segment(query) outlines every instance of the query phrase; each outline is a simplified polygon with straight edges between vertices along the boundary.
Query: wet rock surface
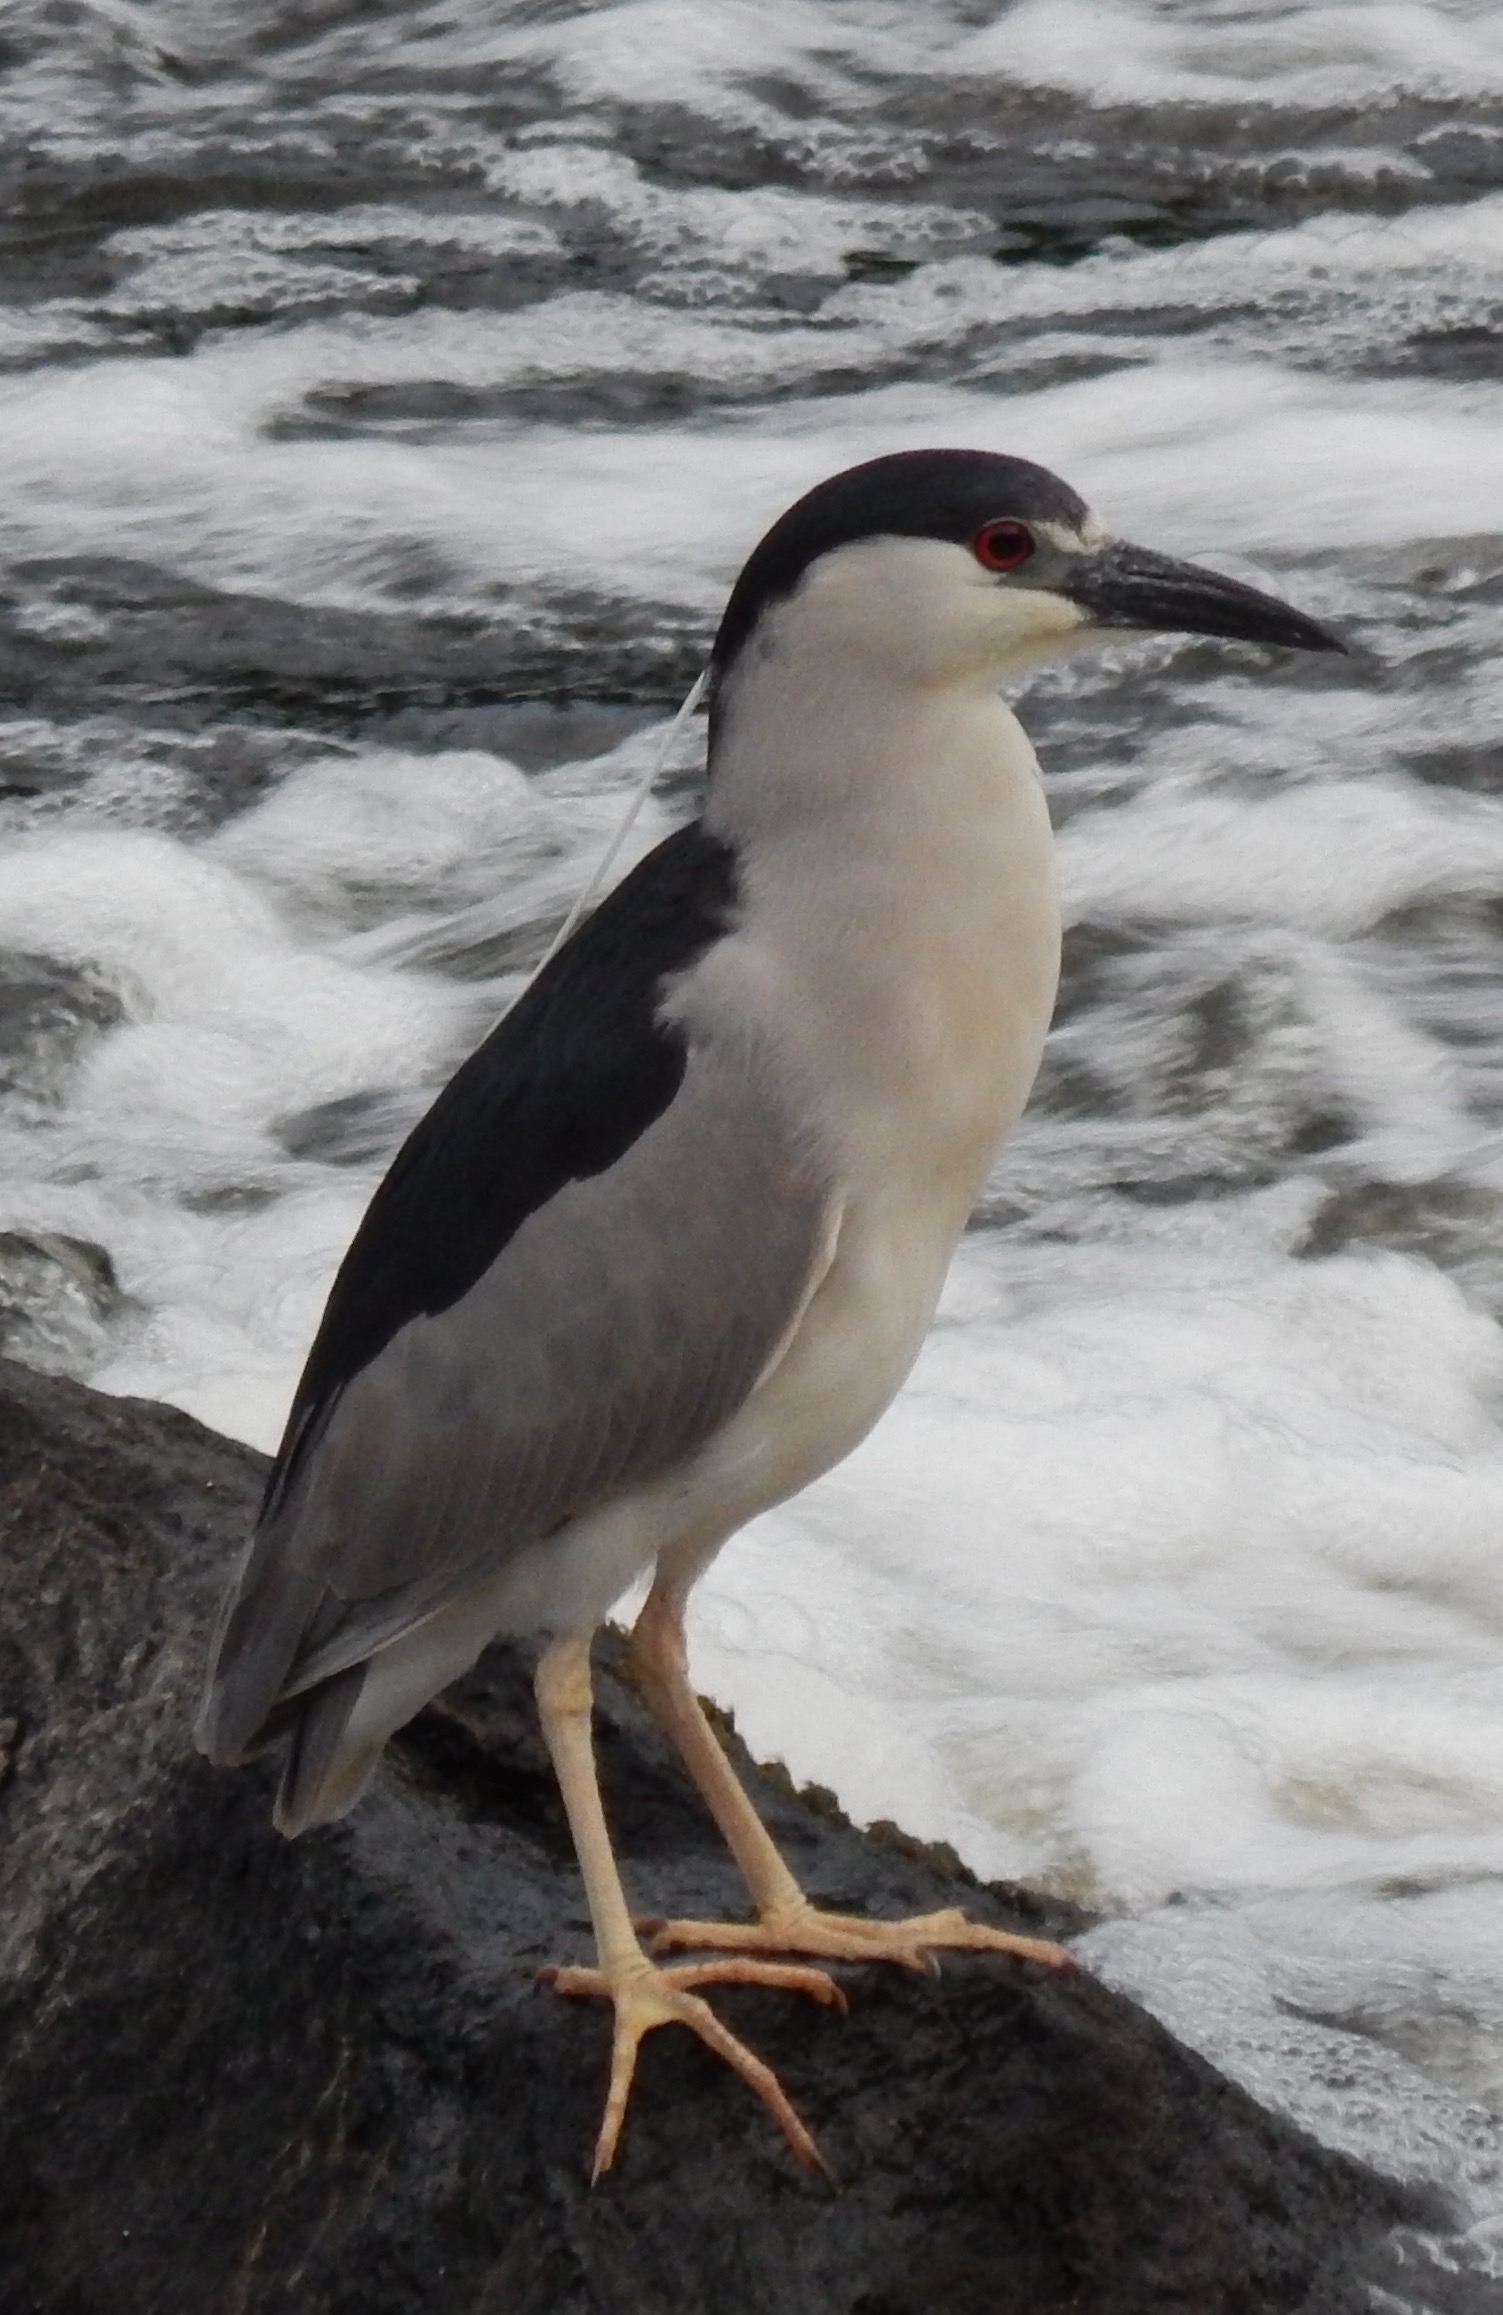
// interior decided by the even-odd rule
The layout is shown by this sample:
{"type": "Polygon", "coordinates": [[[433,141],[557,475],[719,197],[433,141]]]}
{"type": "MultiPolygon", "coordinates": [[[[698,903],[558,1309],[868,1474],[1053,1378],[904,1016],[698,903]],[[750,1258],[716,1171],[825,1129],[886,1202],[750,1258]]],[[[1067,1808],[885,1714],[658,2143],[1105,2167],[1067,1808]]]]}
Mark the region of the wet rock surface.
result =
{"type": "MultiPolygon", "coordinates": [[[[722,2012],[779,2070],[839,2177],[839,2190],[797,2172],[757,2102],[689,2037],[666,2031],[648,2040],[618,2168],[591,2194],[586,2171],[605,2078],[607,2016],[537,1988],[537,1967],[589,1951],[583,1894],[517,1653],[497,1649],[398,1743],[369,1800],[345,1823],[288,1846],[269,1828],[269,1770],[216,1773],[190,1754],[186,1731],[215,1597],[259,1491],[261,1459],[167,1409],[114,1399],[0,1366],[0,2306],[34,2315],[490,2310],[529,2315],[725,2310],[727,2315],[1277,2315],[1356,2315],[1412,2202],[1268,2116],[1131,2005],[1084,1975],[1064,1981],[982,1959],[949,1961],[934,1979],[852,1969],[847,2018],[763,1990],[716,1994],[722,2012]]],[[[732,1867],[604,1642],[599,1687],[600,1758],[629,1888],[644,1911],[734,1911],[744,1904],[732,1867]]],[[[760,1773],[757,1799],[805,1884],[824,1901],[883,1914],[959,1900],[988,1918],[1067,1931],[1076,1924],[1017,1893],[982,1890],[941,1857],[859,1835],[830,1807],[760,1773]]]]}
{"type": "Polygon", "coordinates": [[[97,1244],[60,1233],[0,1229],[0,1352],[47,1372],[66,1372],[101,1355],[110,1323],[121,1314],[126,1304],[110,1255],[97,1244]]]}
{"type": "Polygon", "coordinates": [[[90,1036],[111,1028],[124,1016],[122,1001],[100,976],[48,957],[0,949],[0,1099],[17,1096],[42,1104],[55,1096],[60,1080],[90,1036]]]}

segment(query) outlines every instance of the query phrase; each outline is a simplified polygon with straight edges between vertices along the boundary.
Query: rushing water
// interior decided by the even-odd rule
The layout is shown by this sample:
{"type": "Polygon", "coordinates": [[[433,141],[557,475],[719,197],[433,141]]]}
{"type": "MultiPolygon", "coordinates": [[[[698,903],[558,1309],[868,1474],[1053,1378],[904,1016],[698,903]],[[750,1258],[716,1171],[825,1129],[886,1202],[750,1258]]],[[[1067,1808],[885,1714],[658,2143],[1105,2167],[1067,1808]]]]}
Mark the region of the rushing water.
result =
{"type": "MultiPolygon", "coordinates": [[[[401,1132],[535,963],[701,659],[725,585],[760,529],[798,489],[863,454],[944,441],[1022,452],[1056,467],[1129,537],[1264,579],[1361,647],[1339,663],[1163,638],[1039,675],[1018,700],[1049,773],[1070,923],[1061,1010],[1032,1111],[997,1173],[911,1388],[849,1464],[728,1549],[700,1592],[697,1667],[758,1745],[882,1815],[1101,1908],[1093,1963],[1320,2135],[1452,2196],[1456,2232],[1404,2244],[1385,2307],[1495,2307],[1503,2269],[1503,689],[1495,652],[1503,587],[1503,20],[1486,0],[1016,0],[644,0],[618,7],[336,0],[13,0],[0,28],[8,213],[0,262],[0,1338],[8,1348],[270,1444],[339,1251],[401,1132]]],[[[655,838],[694,793],[693,747],[661,780],[637,840],[655,838]]]]}

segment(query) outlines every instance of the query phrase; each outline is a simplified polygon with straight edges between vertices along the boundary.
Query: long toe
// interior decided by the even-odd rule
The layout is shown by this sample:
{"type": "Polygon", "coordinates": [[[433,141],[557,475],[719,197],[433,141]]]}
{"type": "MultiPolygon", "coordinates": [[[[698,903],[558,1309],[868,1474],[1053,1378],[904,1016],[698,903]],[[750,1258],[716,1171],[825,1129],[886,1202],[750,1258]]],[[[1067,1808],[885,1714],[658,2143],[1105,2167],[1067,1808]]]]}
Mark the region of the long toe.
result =
{"type": "Polygon", "coordinates": [[[715,1983],[760,1984],[804,1992],[824,2004],[845,2009],[845,1996],[824,1971],[745,1957],[663,1968],[644,1958],[618,1971],[578,1967],[548,1968],[539,1974],[561,1994],[609,1997],[616,2008],[610,2081],[592,2172],[592,2185],[613,2163],[628,2103],[641,2039],[652,2028],[677,2022],[687,2026],[749,2084],[772,2113],[799,2162],[830,2175],[815,2142],[788,2099],[772,2070],[728,2030],[692,1987],[715,1983]]]}
{"type": "Polygon", "coordinates": [[[1007,1932],[971,1921],[957,1908],[892,1922],[824,1912],[808,1904],[769,1914],[750,1924],[673,1920],[654,1925],[653,1951],[720,1949],[804,1953],[823,1960],[886,1961],[920,1971],[933,1969],[932,1954],[940,1950],[992,1951],[1062,1971],[1079,1967],[1067,1949],[1053,1942],[1007,1932]]]}

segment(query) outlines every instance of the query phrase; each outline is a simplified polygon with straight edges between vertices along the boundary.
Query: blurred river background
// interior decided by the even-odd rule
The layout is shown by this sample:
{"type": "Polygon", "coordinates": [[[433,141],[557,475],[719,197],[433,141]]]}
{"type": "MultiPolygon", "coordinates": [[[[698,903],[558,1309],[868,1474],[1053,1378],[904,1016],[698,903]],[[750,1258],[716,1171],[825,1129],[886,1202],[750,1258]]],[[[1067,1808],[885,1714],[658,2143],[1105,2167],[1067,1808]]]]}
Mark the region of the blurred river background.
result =
{"type": "MultiPolygon", "coordinates": [[[[851,1462],[730,1546],[696,1596],[696,1671],[758,1749],[879,1816],[1100,1910],[1086,1957],[1229,2071],[1324,2139],[1446,2196],[1451,2217],[1396,2244],[1389,2310],[1503,2305],[1503,44],[1488,0],[640,0],[581,9],[543,0],[10,0],[0,43],[0,1347],[271,1446],[335,1264],[399,1138],[535,965],[699,667],[738,562],[791,496],[858,457],[943,442],[1021,453],[1058,469],[1123,534],[1278,588],[1357,647],[1337,662],[1164,637],[1038,674],[1019,695],[1058,825],[1069,930],[1059,1016],[1031,1112],[999,1164],[911,1387],[851,1462]]],[[[693,739],[659,779],[638,850],[694,805],[693,739]]]]}

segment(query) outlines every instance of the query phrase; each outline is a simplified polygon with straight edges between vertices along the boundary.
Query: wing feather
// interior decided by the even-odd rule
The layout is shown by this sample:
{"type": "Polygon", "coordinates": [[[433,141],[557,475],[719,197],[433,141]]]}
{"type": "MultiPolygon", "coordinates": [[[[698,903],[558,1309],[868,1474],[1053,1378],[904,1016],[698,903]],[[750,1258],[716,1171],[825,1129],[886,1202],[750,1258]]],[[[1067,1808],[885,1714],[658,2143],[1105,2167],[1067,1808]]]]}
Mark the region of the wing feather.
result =
{"type": "Polygon", "coordinates": [[[240,1757],[274,1731],[286,1700],[360,1661],[582,1513],[671,1471],[703,1447],[756,1386],[802,1310],[813,1272],[828,1262],[832,1188],[767,1051],[743,1038],[691,1048],[678,1094],[609,1170],[564,1185],[525,1221],[470,1290],[440,1313],[414,1315],[343,1388],[253,1543],[223,1633],[201,1740],[216,1757],[240,1757]]]}

